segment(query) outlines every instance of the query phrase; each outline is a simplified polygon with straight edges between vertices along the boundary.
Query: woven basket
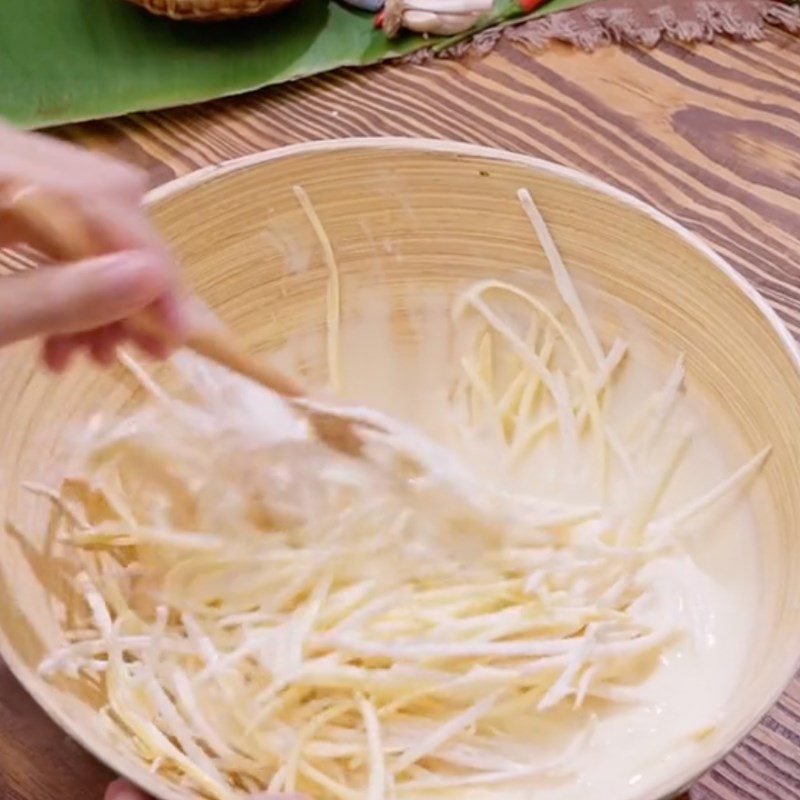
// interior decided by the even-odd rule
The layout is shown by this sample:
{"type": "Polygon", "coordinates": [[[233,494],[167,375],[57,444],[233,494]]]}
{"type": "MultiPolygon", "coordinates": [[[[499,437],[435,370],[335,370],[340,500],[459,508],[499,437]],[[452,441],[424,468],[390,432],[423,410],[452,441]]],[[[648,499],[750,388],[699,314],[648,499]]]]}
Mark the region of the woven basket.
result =
{"type": "Polygon", "coordinates": [[[178,20],[210,21],[217,20],[227,20],[274,13],[298,1],[296,0],[128,0],[154,14],[165,16],[178,20]]]}

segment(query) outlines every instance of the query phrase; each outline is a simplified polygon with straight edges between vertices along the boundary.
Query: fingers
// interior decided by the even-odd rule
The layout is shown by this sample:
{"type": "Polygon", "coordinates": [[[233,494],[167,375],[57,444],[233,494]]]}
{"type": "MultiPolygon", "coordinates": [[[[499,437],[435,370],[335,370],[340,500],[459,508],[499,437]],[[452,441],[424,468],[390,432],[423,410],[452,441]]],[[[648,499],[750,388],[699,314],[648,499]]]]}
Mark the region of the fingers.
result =
{"type": "Polygon", "coordinates": [[[100,252],[113,252],[123,250],[141,250],[151,252],[163,266],[165,286],[163,294],[156,299],[149,311],[166,333],[178,340],[183,339],[188,324],[179,285],[178,271],[165,245],[149,223],[143,211],[137,206],[130,208],[90,203],[84,206],[85,217],[93,227],[93,237],[100,252]]]}
{"type": "Polygon", "coordinates": [[[84,333],[47,336],[41,353],[44,363],[52,372],[62,372],[68,367],[74,355],[81,350],[88,351],[93,360],[101,366],[109,366],[115,362],[118,346],[130,340],[143,352],[157,359],[165,359],[171,354],[170,345],[162,338],[135,330],[128,330],[126,323],[115,323],[84,333]]]}
{"type": "Polygon", "coordinates": [[[30,243],[34,248],[42,250],[31,240],[36,238],[34,232],[9,208],[5,204],[0,204],[0,247],[12,247],[24,243],[30,243]]]}
{"type": "MultiPolygon", "coordinates": [[[[167,280],[163,266],[152,253],[134,251],[105,256],[61,268],[41,270],[0,279],[0,344],[40,335],[82,333],[123,320],[149,306],[165,292],[167,280]]],[[[51,344],[52,355],[57,361],[67,349],[64,344],[51,344]]],[[[97,355],[103,358],[110,344],[110,340],[98,345],[97,355]]]]}
{"type": "Polygon", "coordinates": [[[109,366],[115,361],[117,347],[126,337],[123,323],[114,323],[88,334],[91,338],[87,345],[95,362],[102,366],[109,366]]]}
{"type": "Polygon", "coordinates": [[[191,330],[193,319],[189,302],[185,296],[181,293],[179,288],[174,286],[169,288],[147,309],[163,328],[167,332],[177,341],[183,341],[191,330]]]}
{"type": "Polygon", "coordinates": [[[147,189],[145,177],[139,170],[99,154],[75,146],[51,136],[19,131],[0,125],[0,184],[10,179],[24,178],[37,185],[65,196],[103,197],[109,199],[116,198],[139,202],[147,189]]]}
{"type": "Polygon", "coordinates": [[[143,249],[163,245],[140,208],[147,188],[143,173],[124,164],[60,141],[53,137],[11,130],[0,125],[0,191],[4,208],[0,208],[0,246],[25,242],[52,257],[59,257],[61,252],[52,252],[54,243],[13,208],[14,195],[20,191],[37,193],[40,203],[55,202],[82,220],[93,241],[91,249],[80,255],[86,256],[126,249],[143,249]]]}
{"type": "MultiPolygon", "coordinates": [[[[105,208],[103,213],[110,215],[105,219],[84,217],[83,212],[67,207],[62,200],[58,200],[48,212],[46,204],[35,212],[40,218],[37,225],[32,225],[19,206],[11,206],[12,211],[20,212],[4,232],[0,218],[0,247],[3,243],[1,236],[6,235],[14,242],[25,241],[57,261],[69,261],[72,253],[95,255],[118,253],[124,257],[126,251],[148,254],[152,264],[157,265],[160,273],[160,294],[154,296],[148,312],[158,324],[160,334],[174,344],[185,338],[188,322],[184,307],[184,300],[179,292],[177,270],[169,253],[148,225],[142,211],[137,208],[133,211],[122,209],[116,211],[105,208]],[[60,229],[82,232],[83,246],[76,248],[61,242],[60,229]],[[43,224],[43,220],[51,220],[68,214],[75,217],[74,221],[55,227],[43,224]]],[[[148,351],[165,349],[166,345],[157,348],[148,344],[144,346],[148,351]]],[[[48,201],[48,196],[44,195],[40,202],[48,201]]]]}
{"type": "Polygon", "coordinates": [[[86,349],[96,363],[102,366],[110,366],[116,359],[117,346],[127,338],[123,325],[119,322],[111,324],[85,333],[51,336],[46,339],[43,353],[45,362],[50,369],[57,372],[64,370],[68,365],[74,352],[82,348],[86,349]]]}
{"type": "Polygon", "coordinates": [[[151,800],[146,794],[132,784],[124,780],[120,779],[111,783],[107,788],[104,796],[104,800],[151,800]]]}
{"type": "MultiPolygon", "coordinates": [[[[46,343],[45,358],[51,364],[66,363],[76,344],[68,335],[113,321],[124,320],[127,309],[146,310],[158,324],[159,335],[132,333],[146,351],[159,355],[184,339],[188,327],[179,286],[178,271],[163,241],[150,223],[142,207],[146,186],[142,172],[50,137],[15,131],[0,125],[0,247],[25,243],[57,261],[68,261],[74,255],[90,256],[118,254],[119,267],[116,276],[92,277],[81,288],[61,277],[42,283],[27,276],[9,286],[5,278],[0,283],[0,344],[35,333],[57,333],[61,338],[46,343]],[[144,277],[141,263],[138,272],[126,275],[122,267],[131,251],[148,255],[152,271],[144,277]],[[56,302],[50,321],[43,320],[44,299],[56,302]],[[41,291],[41,297],[25,300],[20,292],[41,291]],[[147,282],[160,284],[158,294],[146,289],[147,282]],[[127,297],[125,282],[134,289],[127,297]],[[163,335],[170,343],[154,341],[163,335]]],[[[105,362],[114,349],[110,331],[85,342],[98,362],[105,362]]],[[[80,267],[91,269],[88,261],[80,267]]]]}
{"type": "Polygon", "coordinates": [[[73,336],[56,335],[45,338],[42,356],[45,363],[50,370],[56,372],[62,372],[69,364],[73,354],[81,345],[77,337],[73,336]]]}

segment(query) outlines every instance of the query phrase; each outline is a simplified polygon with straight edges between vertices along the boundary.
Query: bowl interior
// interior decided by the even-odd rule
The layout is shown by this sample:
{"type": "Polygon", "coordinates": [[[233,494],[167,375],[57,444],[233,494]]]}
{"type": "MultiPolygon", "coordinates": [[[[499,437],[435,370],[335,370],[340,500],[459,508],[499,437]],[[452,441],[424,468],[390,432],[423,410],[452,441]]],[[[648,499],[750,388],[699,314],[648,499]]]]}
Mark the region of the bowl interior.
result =
{"type": "MultiPolygon", "coordinates": [[[[359,297],[350,288],[377,281],[399,293],[444,291],[458,281],[544,270],[547,266],[515,198],[516,189],[527,186],[536,198],[573,275],[632,306],[656,341],[685,354],[689,381],[699,384],[752,452],[770,442],[775,449],[754,492],[763,575],[761,606],[750,658],[717,734],[697,748],[695,761],[641,798],[651,800],[681,787],[737,741],[758,720],[790,678],[800,655],[800,494],[794,490],[800,483],[800,374],[788,334],[715,256],[692,236],[635,201],[581,176],[534,160],[457,145],[382,141],[315,145],[267,155],[181,181],[156,193],[151,205],[154,219],[183,262],[190,285],[237,331],[250,350],[265,353],[280,346],[289,332],[319,328],[324,324],[326,268],[291,188],[301,184],[310,196],[334,246],[342,276],[344,315],[356,313],[359,297]]],[[[0,504],[8,530],[0,539],[0,651],[31,692],[56,720],[104,761],[164,798],[178,795],[177,790],[158,782],[110,742],[97,714],[100,692],[79,680],[47,684],[35,674],[38,661],[61,642],[59,620],[73,599],[70,581],[74,568],[48,532],[48,504],[19,490],[21,481],[57,482],[65,430],[99,410],[119,410],[137,399],[137,388],[126,374],[81,367],[54,381],[33,366],[31,345],[20,345],[0,355],[0,504]]]]}

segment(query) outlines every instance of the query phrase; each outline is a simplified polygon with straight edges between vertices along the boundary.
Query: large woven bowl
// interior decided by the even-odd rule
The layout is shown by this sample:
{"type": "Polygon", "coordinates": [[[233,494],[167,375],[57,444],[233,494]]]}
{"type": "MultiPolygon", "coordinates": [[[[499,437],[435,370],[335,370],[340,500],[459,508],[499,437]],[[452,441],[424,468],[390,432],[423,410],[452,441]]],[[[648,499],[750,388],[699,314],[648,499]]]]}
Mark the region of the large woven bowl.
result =
{"type": "MultiPolygon", "coordinates": [[[[452,286],[454,281],[512,274],[522,266],[546,269],[514,194],[522,185],[532,189],[574,275],[628,302],[643,319],[651,336],[686,354],[689,377],[729,416],[752,451],[767,440],[775,449],[754,491],[764,581],[758,629],[749,649],[751,655],[717,733],[700,743],[691,762],[675,764],[675,773],[655,784],[644,779],[638,800],[666,798],[685,786],[739,741],[771,706],[796,670],[800,654],[800,383],[798,352],[789,334],[760,297],[700,240],[650,207],[592,178],[542,161],[465,145],[395,140],[371,140],[315,144],[274,151],[201,172],[156,191],[151,198],[152,215],[184,264],[189,282],[235,328],[252,351],[265,352],[281,343],[288,330],[323,326],[326,270],[291,189],[295,183],[305,186],[334,244],[342,274],[345,316],[354,313],[355,302],[347,287],[360,277],[371,276],[396,292],[452,286]],[[286,235],[299,242],[304,268],[287,269],[286,235]]],[[[21,681],[55,720],[107,764],[165,800],[183,796],[179,789],[163,783],[109,743],[97,715],[98,693],[78,679],[51,685],[36,675],[38,661],[61,642],[59,618],[72,599],[70,560],[47,535],[48,504],[21,491],[22,480],[52,481],[60,477],[51,462],[68,424],[82,421],[98,410],[122,409],[137,392],[128,376],[80,367],[55,380],[35,368],[31,344],[3,353],[0,368],[0,507],[19,532],[0,536],[0,652],[21,681]]]]}
{"type": "Polygon", "coordinates": [[[128,0],[152,13],[180,20],[208,21],[219,20],[228,20],[274,13],[299,1],[297,0],[128,0]]]}

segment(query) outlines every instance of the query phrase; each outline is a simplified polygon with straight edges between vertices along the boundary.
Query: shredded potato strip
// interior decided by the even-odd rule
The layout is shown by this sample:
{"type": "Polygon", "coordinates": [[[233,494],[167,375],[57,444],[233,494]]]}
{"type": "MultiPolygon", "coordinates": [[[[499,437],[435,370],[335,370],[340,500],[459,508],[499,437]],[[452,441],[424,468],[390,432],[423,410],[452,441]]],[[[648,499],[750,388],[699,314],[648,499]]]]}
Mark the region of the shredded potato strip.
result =
{"type": "Polygon", "coordinates": [[[341,294],[340,275],[332,245],[318,215],[305,190],[299,186],[294,186],[295,195],[310,223],[321,246],[325,263],[329,272],[327,288],[328,352],[329,380],[332,388],[336,391],[341,390],[340,343],[341,294]]]}

